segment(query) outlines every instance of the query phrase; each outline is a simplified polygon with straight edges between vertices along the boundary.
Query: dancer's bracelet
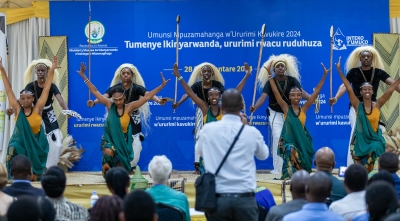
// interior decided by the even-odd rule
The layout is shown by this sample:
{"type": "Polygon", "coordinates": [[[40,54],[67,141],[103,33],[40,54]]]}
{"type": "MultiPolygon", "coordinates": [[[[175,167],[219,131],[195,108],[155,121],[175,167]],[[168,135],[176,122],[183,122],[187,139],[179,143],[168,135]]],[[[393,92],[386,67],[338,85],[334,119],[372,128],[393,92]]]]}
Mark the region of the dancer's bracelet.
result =
{"type": "Polygon", "coordinates": [[[178,81],[179,81],[184,78],[181,76],[179,78],[178,76],[178,81]]]}

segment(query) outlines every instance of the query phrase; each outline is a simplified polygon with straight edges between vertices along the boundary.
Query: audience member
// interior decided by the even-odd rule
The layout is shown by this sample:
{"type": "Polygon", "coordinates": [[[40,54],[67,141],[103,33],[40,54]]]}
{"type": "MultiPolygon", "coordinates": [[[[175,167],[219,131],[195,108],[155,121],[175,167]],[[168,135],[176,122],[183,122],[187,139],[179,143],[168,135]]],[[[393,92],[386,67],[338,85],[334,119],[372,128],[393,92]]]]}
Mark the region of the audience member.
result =
{"type": "Polygon", "coordinates": [[[347,196],[340,200],[335,201],[330,205],[329,209],[347,220],[359,215],[366,213],[366,208],[367,208],[365,200],[366,187],[368,178],[368,173],[365,167],[360,164],[353,164],[349,166],[345,173],[344,185],[347,192],[347,196]]]}
{"type": "Polygon", "coordinates": [[[107,186],[111,193],[116,195],[123,199],[129,191],[130,183],[130,178],[128,172],[122,167],[112,167],[107,173],[105,178],[107,186]]]}
{"type": "Polygon", "coordinates": [[[304,205],[300,211],[294,212],[284,216],[283,221],[309,221],[313,220],[336,221],[344,221],[344,219],[338,215],[333,212],[328,210],[326,203],[326,198],[330,196],[330,192],[332,188],[332,181],[330,177],[326,173],[322,172],[317,172],[308,179],[306,187],[305,186],[306,198],[308,203],[304,205]]]}
{"type": "Polygon", "coordinates": [[[38,198],[38,202],[40,213],[40,221],[54,221],[56,218],[56,212],[54,206],[53,208],[53,204],[46,198],[41,196],[38,198]]]}
{"type": "Polygon", "coordinates": [[[316,167],[317,171],[322,171],[326,173],[330,178],[332,182],[332,187],[331,194],[329,197],[329,201],[332,202],[341,199],[347,195],[346,190],[344,186],[343,181],[332,175],[332,171],[334,168],[336,163],[335,160],[335,155],[333,151],[328,147],[323,147],[317,151],[315,155],[315,159],[314,163],[316,167]]]}
{"type": "Polygon", "coordinates": [[[120,215],[120,221],[157,221],[158,217],[156,209],[156,205],[152,197],[147,193],[143,191],[139,190],[135,190],[128,195],[125,199],[123,211],[120,215]]]}
{"type": "Polygon", "coordinates": [[[389,183],[383,180],[378,180],[368,185],[365,198],[367,206],[368,213],[354,217],[351,221],[382,221],[388,216],[396,212],[399,206],[398,204],[398,200],[396,192],[393,186],[389,183]]]}
{"type": "Polygon", "coordinates": [[[367,185],[368,186],[372,184],[373,182],[378,181],[385,181],[392,185],[394,188],[395,186],[395,185],[393,177],[391,173],[385,170],[381,170],[381,171],[375,174],[368,180],[367,185]]]}
{"type": "Polygon", "coordinates": [[[386,221],[399,221],[400,219],[400,213],[398,212],[390,215],[385,219],[383,220],[386,221]]]}
{"type": "Polygon", "coordinates": [[[397,154],[390,152],[385,152],[380,156],[379,161],[378,171],[385,170],[391,173],[394,180],[396,192],[397,192],[398,199],[400,200],[400,179],[398,175],[395,173],[398,171],[399,167],[399,158],[397,154]]]}
{"type": "Polygon", "coordinates": [[[216,184],[217,202],[217,207],[216,211],[206,214],[208,220],[247,220],[252,221],[258,219],[258,208],[256,200],[254,197],[254,191],[256,188],[256,170],[254,156],[262,160],[266,159],[269,154],[268,148],[261,133],[255,127],[247,125],[247,118],[241,112],[243,105],[241,93],[235,89],[227,89],[222,96],[221,109],[224,114],[221,120],[205,124],[199,135],[195,148],[197,153],[203,157],[205,170],[211,173],[215,173],[217,169],[241,128],[244,124],[243,130],[240,135],[230,154],[215,179],[216,184]]]}
{"type": "Polygon", "coordinates": [[[18,200],[14,201],[10,206],[7,213],[7,221],[39,221],[40,219],[40,209],[37,198],[33,196],[27,195],[19,197],[18,196],[18,200]]]}
{"type": "Polygon", "coordinates": [[[184,220],[189,221],[191,220],[190,216],[189,207],[189,203],[187,197],[184,193],[177,191],[167,186],[169,177],[170,178],[172,170],[172,164],[170,160],[164,155],[160,156],[154,156],[150,162],[148,166],[150,176],[152,179],[154,185],[150,188],[145,191],[150,194],[153,198],[156,203],[161,203],[179,208],[183,212],[185,217],[184,220]]]}
{"type": "Polygon", "coordinates": [[[0,219],[1,221],[1,217],[5,217],[7,211],[10,205],[13,201],[13,197],[10,196],[2,192],[1,190],[6,186],[8,178],[8,175],[6,167],[1,163],[0,164],[0,206],[1,204],[0,211],[0,219]]]}
{"type": "MultiPolygon", "coordinates": [[[[94,206],[91,211],[90,216],[90,221],[118,221],[120,213],[123,211],[123,201],[118,195],[115,195],[111,196],[104,196],[99,199],[94,206]]],[[[108,175],[109,171],[107,174],[108,175]]]]}
{"type": "Polygon", "coordinates": [[[292,200],[290,202],[275,206],[271,208],[267,216],[266,221],[281,221],[285,215],[294,212],[298,211],[307,203],[305,191],[305,187],[307,183],[308,178],[310,177],[308,172],[304,170],[299,170],[294,173],[291,179],[290,187],[290,191],[292,196],[292,200]]]}
{"type": "Polygon", "coordinates": [[[88,220],[88,214],[87,210],[83,207],[79,205],[72,203],[65,198],[63,194],[65,190],[66,184],[66,176],[64,172],[61,168],[57,166],[53,166],[48,169],[45,174],[42,175],[41,183],[44,190],[47,196],[47,199],[52,203],[56,213],[56,220],[67,220],[84,221],[88,220]]]}
{"type": "Polygon", "coordinates": [[[10,167],[10,173],[13,178],[12,185],[4,188],[3,192],[13,197],[17,197],[23,195],[30,195],[36,197],[40,196],[45,197],[45,192],[41,189],[33,187],[30,182],[33,174],[30,160],[26,156],[22,155],[17,155],[12,159],[10,167]]]}

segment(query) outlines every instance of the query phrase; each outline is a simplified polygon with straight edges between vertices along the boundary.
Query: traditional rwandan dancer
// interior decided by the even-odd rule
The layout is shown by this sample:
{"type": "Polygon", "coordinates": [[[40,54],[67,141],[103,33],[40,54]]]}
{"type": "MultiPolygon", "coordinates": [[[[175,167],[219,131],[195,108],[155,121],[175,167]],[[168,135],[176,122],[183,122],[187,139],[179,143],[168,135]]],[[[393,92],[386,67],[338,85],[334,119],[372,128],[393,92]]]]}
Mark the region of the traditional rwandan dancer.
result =
{"type": "Polygon", "coordinates": [[[322,88],[326,77],[329,70],[326,69],[322,63],[321,64],[324,70],[323,76],[313,93],[302,107],[299,105],[302,97],[302,89],[297,86],[291,87],[288,99],[291,102],[289,106],[281,95],[276,83],[270,72],[272,61],[266,69],[269,75],[271,88],[279,105],[284,113],[284,123],[280,137],[277,155],[283,159],[282,175],[281,179],[289,179],[297,170],[305,170],[311,173],[312,159],[315,152],[313,146],[312,139],[305,125],[306,117],[306,113],[314,102],[322,88]]]}
{"type": "MultiPolygon", "coordinates": [[[[48,78],[45,82],[40,96],[34,104],[35,91],[26,88],[20,92],[20,101],[17,100],[13,92],[5,70],[0,59],[0,68],[8,99],[12,108],[16,114],[15,120],[16,122],[13,134],[9,141],[6,160],[8,170],[10,170],[10,164],[12,159],[17,155],[26,155],[32,162],[33,181],[40,180],[41,175],[45,171],[49,148],[49,144],[42,126],[42,112],[44,112],[45,105],[48,99],[49,93],[51,87],[55,69],[60,67],[58,65],[58,60],[56,56],[54,56],[51,67],[48,72],[48,78]]],[[[45,71],[47,74],[47,65],[45,71]]]]}
{"type": "MultiPolygon", "coordinates": [[[[125,89],[125,104],[138,100],[143,97],[150,92],[145,88],[145,84],[143,79],[137,68],[133,65],[128,63],[124,63],[118,67],[111,82],[110,88],[102,95],[107,98],[113,97],[111,93],[116,86],[118,87],[121,86],[125,89]]],[[[131,116],[132,138],[133,140],[132,147],[134,154],[134,158],[131,162],[131,175],[134,171],[140,158],[140,154],[142,149],[142,142],[144,141],[145,137],[142,131],[142,124],[147,131],[149,127],[148,121],[151,115],[148,102],[146,103],[136,110],[134,110],[131,116]]],[[[162,105],[166,103],[166,99],[161,99],[155,95],[150,99],[162,105]]],[[[94,100],[95,101],[89,100],[87,103],[88,107],[92,107],[99,103],[98,99],[94,100]]]]}
{"type": "MultiPolygon", "coordinates": [[[[276,95],[272,92],[270,84],[268,80],[268,71],[264,68],[260,70],[258,79],[259,87],[264,89],[261,96],[257,101],[255,105],[250,107],[250,112],[254,112],[264,103],[269,95],[269,107],[266,112],[269,120],[269,124],[272,131],[272,148],[273,164],[274,170],[270,173],[277,174],[281,174],[282,172],[283,159],[277,155],[278,143],[281,133],[284,121],[284,113],[277,101],[276,95]]],[[[262,65],[265,67],[269,67],[273,65],[273,71],[275,75],[274,79],[279,83],[277,85],[280,95],[287,104],[290,105],[289,95],[291,88],[295,86],[301,89],[297,58],[288,54],[282,54],[277,56],[273,55],[262,65]]],[[[311,97],[306,91],[302,90],[302,98],[307,100],[311,97]]]]}
{"type": "MultiPolygon", "coordinates": [[[[345,70],[347,73],[346,78],[350,83],[357,98],[362,102],[362,96],[360,92],[360,87],[364,82],[368,82],[372,85],[373,89],[373,93],[371,97],[373,102],[377,101],[376,97],[380,81],[384,82],[388,85],[392,85],[394,81],[384,70],[384,66],[381,57],[375,48],[371,46],[364,46],[356,48],[352,52],[346,62],[346,66],[345,70]]],[[[354,131],[354,127],[356,120],[356,112],[354,107],[350,103],[349,119],[352,130],[350,137],[350,142],[354,131]]],[[[341,84],[334,98],[330,98],[329,101],[331,105],[335,104],[342,95],[346,92],[346,88],[344,84],[341,84]]],[[[349,144],[347,164],[348,166],[352,164],[353,160],[350,151],[350,144],[349,144]]],[[[400,86],[397,86],[395,90],[400,91],[400,86]]],[[[380,130],[384,129],[383,125],[380,130]]]]}
{"type": "MultiPolygon", "coordinates": [[[[191,89],[197,96],[199,98],[208,104],[209,104],[208,95],[209,90],[214,87],[218,89],[222,94],[225,90],[224,85],[224,79],[219,70],[216,66],[208,62],[204,62],[194,67],[194,69],[189,79],[188,84],[191,88],[191,89]]],[[[198,108],[196,108],[196,119],[194,133],[195,143],[198,137],[197,134],[201,129],[203,125],[203,116],[202,111],[198,108]]],[[[175,109],[179,107],[189,96],[186,94],[184,94],[178,103],[173,103],[172,106],[175,109]]],[[[199,156],[195,155],[195,159],[194,166],[196,170],[196,173],[200,173],[199,156]]]]}
{"type": "Polygon", "coordinates": [[[162,84],[152,91],[147,93],[141,98],[136,101],[129,102],[128,104],[125,104],[126,94],[125,88],[120,85],[115,86],[110,93],[113,101],[103,96],[91,82],[87,78],[84,73],[86,68],[85,64],[81,62],[81,67],[78,73],[84,80],[84,82],[100,103],[107,107],[108,113],[104,128],[104,133],[102,137],[101,150],[103,152],[102,163],[102,170],[104,177],[109,169],[116,166],[123,166],[128,172],[131,171],[131,162],[134,158],[134,154],[132,148],[132,127],[129,126],[132,113],[143,105],[149,100],[153,98],[167,83],[170,80],[166,81],[161,72],[162,84]]]}
{"type": "Polygon", "coordinates": [[[379,127],[380,109],[389,99],[394,91],[400,83],[400,78],[398,78],[380,98],[376,100],[375,89],[369,81],[360,84],[359,92],[361,97],[361,102],[353,90],[355,85],[351,86],[349,82],[340,69],[340,62],[341,58],[339,56],[339,60],[336,66],[337,69],[345,87],[347,89],[351,104],[357,114],[354,132],[350,144],[351,142],[350,150],[354,163],[358,163],[363,165],[370,172],[373,170],[376,159],[378,157],[385,151],[386,143],[381,130],[379,127]],[[374,96],[376,101],[373,100],[374,96]]]}

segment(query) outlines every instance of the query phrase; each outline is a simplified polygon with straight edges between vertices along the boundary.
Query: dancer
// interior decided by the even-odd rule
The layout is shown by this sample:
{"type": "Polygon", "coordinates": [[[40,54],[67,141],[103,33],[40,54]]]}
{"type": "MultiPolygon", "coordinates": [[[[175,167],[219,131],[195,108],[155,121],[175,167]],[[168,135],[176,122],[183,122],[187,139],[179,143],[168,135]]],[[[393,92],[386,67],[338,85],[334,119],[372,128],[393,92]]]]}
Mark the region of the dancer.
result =
{"type": "MultiPolygon", "coordinates": [[[[364,82],[368,82],[372,85],[373,89],[373,93],[370,99],[374,102],[378,100],[376,98],[380,80],[390,86],[394,83],[394,81],[389,74],[384,71],[384,66],[381,57],[377,51],[373,46],[362,46],[354,49],[348,58],[345,65],[345,71],[347,71],[346,77],[352,87],[353,91],[361,103],[362,101],[362,96],[360,92],[360,87],[364,82]]],[[[356,120],[356,112],[353,106],[350,104],[349,118],[351,127],[351,131],[350,140],[351,140],[356,120]]],[[[346,92],[346,88],[344,84],[341,84],[335,96],[335,97],[329,99],[330,105],[336,104],[339,98],[346,92]]],[[[354,162],[350,153],[350,145],[349,143],[347,166],[348,166],[354,162]]],[[[400,86],[398,86],[394,89],[400,92],[400,86]]],[[[380,130],[384,129],[383,125],[380,130]]]]}
{"type": "MultiPolygon", "coordinates": [[[[194,69],[189,79],[188,84],[191,88],[191,91],[195,93],[197,96],[199,98],[208,104],[209,104],[208,95],[209,90],[214,87],[218,89],[222,94],[225,90],[224,85],[224,79],[218,68],[214,65],[208,62],[204,62],[194,67],[194,69]]],[[[197,107],[196,110],[196,116],[195,127],[193,133],[195,143],[198,138],[198,133],[201,129],[203,125],[203,115],[201,109],[197,107]]],[[[176,109],[185,101],[186,101],[189,96],[185,93],[182,97],[179,102],[171,104],[173,108],[176,109]]],[[[200,165],[198,161],[199,157],[195,152],[195,160],[194,165],[196,173],[200,173],[200,165]]]]}
{"type": "MultiPolygon", "coordinates": [[[[54,110],[53,105],[53,94],[58,102],[60,106],[63,110],[68,110],[68,107],[63,98],[57,86],[59,74],[57,68],[54,73],[53,82],[51,85],[48,97],[44,108],[42,114],[42,122],[49,145],[49,151],[46,164],[46,168],[49,168],[58,164],[61,153],[63,136],[60,130],[54,110]]],[[[37,100],[41,96],[45,83],[47,79],[48,72],[52,64],[51,60],[45,59],[39,59],[32,61],[25,71],[24,76],[24,83],[26,89],[34,92],[34,99],[33,104],[36,104],[37,100]],[[33,68],[38,80],[32,81],[33,77],[33,68]]],[[[7,110],[8,116],[13,114],[12,108],[7,110]]]]}
{"type": "MultiPolygon", "coordinates": [[[[263,87],[263,91],[260,98],[257,100],[255,105],[250,107],[250,112],[254,112],[264,103],[269,95],[269,107],[266,111],[269,121],[269,125],[272,131],[272,144],[273,168],[272,174],[281,174],[282,172],[283,159],[277,155],[278,143],[281,133],[284,120],[282,108],[278,104],[277,99],[271,89],[270,83],[268,80],[268,71],[264,68],[260,70],[258,79],[259,87],[263,87]]],[[[291,88],[295,86],[301,89],[297,58],[288,54],[283,54],[275,56],[275,55],[270,56],[268,60],[263,64],[263,67],[271,67],[272,64],[275,75],[274,79],[278,82],[279,94],[288,105],[290,105],[289,94],[291,88]]],[[[302,98],[307,100],[311,97],[306,91],[302,90],[302,98]]]]}
{"type": "MultiPolygon", "coordinates": [[[[188,85],[180,74],[177,64],[175,64],[173,69],[173,73],[178,79],[181,83],[186,93],[193,101],[198,107],[202,114],[203,118],[203,124],[220,120],[223,115],[222,111],[219,105],[219,101],[221,97],[221,91],[217,87],[213,87],[208,90],[207,97],[208,103],[201,99],[194,93],[189,85],[188,85]]],[[[246,82],[248,78],[251,74],[251,69],[247,63],[245,63],[246,76],[242,80],[237,87],[237,89],[240,93],[242,91],[246,82]]],[[[201,170],[198,172],[202,173],[204,172],[204,168],[202,164],[202,159],[203,158],[199,157],[199,168],[195,168],[201,170]]]]}
{"type": "Polygon", "coordinates": [[[132,113],[143,105],[157,93],[167,84],[169,80],[165,80],[161,72],[162,84],[155,89],[136,101],[129,102],[128,104],[125,104],[126,95],[124,87],[119,85],[114,87],[111,92],[112,101],[100,94],[96,87],[93,85],[85,75],[86,66],[85,63],[81,63],[80,71],[77,71],[79,75],[83,78],[84,82],[100,103],[107,107],[108,112],[101,143],[101,151],[103,152],[102,163],[102,170],[104,178],[109,169],[116,166],[123,166],[128,172],[131,171],[131,161],[133,160],[134,154],[132,148],[132,127],[129,126],[132,113]]]}
{"type": "Polygon", "coordinates": [[[324,71],[323,76],[312,94],[302,107],[299,105],[302,97],[302,89],[297,86],[290,87],[290,93],[288,99],[291,102],[289,106],[281,95],[273,78],[270,72],[272,61],[267,68],[271,88],[279,105],[283,111],[285,120],[280,137],[277,155],[283,159],[282,175],[281,179],[288,179],[298,170],[305,170],[311,173],[312,159],[315,152],[313,146],[312,139],[305,125],[306,117],[306,113],[313,103],[321,90],[328,72],[329,72],[321,62],[324,71]]]}
{"type": "MultiPolygon", "coordinates": [[[[114,88],[122,86],[125,90],[125,104],[138,100],[146,95],[150,92],[145,88],[145,84],[143,79],[137,68],[133,65],[128,63],[124,63],[118,67],[111,82],[110,87],[103,95],[104,97],[108,98],[112,97],[112,92],[114,88]]],[[[148,122],[151,114],[150,112],[149,105],[146,101],[146,103],[136,110],[134,110],[131,116],[132,138],[133,140],[132,147],[134,154],[134,159],[130,162],[131,166],[131,170],[130,173],[133,174],[140,158],[140,154],[142,149],[142,145],[141,143],[145,140],[145,136],[142,132],[142,124],[146,131],[150,129],[148,122]]],[[[166,104],[166,99],[161,99],[155,95],[150,99],[162,105],[166,104]]],[[[93,100],[95,101],[89,100],[87,104],[89,108],[94,106],[100,101],[97,99],[93,100]]]]}
{"type": "Polygon", "coordinates": [[[340,64],[341,57],[339,57],[338,63],[335,65],[338,71],[341,79],[347,90],[351,104],[357,114],[354,132],[351,141],[350,151],[354,163],[362,164],[370,173],[373,170],[376,159],[378,157],[385,151],[386,143],[382,135],[382,131],[379,127],[380,109],[389,99],[394,91],[400,83],[400,78],[397,79],[380,98],[376,100],[375,90],[370,82],[366,81],[360,85],[359,91],[362,100],[360,101],[353,89],[355,85],[351,86],[350,83],[341,71],[340,64]],[[372,100],[374,96],[376,101],[372,100]]]}
{"type": "Polygon", "coordinates": [[[9,141],[6,160],[8,170],[10,170],[10,163],[13,158],[18,155],[24,155],[28,157],[32,163],[33,181],[40,180],[41,175],[45,169],[49,148],[49,144],[46,138],[44,130],[42,126],[42,113],[49,95],[49,92],[51,87],[55,69],[60,67],[58,65],[58,60],[55,55],[50,69],[48,72],[48,78],[44,84],[43,90],[40,96],[34,105],[34,91],[26,88],[20,92],[20,103],[16,98],[12,90],[11,85],[5,70],[2,64],[2,60],[0,57],[0,69],[2,73],[2,77],[9,102],[11,106],[17,115],[15,118],[16,123],[13,134],[9,141]]]}

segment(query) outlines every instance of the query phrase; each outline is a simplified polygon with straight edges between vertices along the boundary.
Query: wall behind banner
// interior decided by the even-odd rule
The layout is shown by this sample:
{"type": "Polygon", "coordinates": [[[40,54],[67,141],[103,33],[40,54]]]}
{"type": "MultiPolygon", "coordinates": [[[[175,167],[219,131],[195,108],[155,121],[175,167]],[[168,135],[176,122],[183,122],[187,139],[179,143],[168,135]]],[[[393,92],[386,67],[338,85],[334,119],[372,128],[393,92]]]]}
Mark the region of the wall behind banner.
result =
{"type": "MultiPolygon", "coordinates": [[[[106,91],[117,67],[123,63],[133,63],[142,75],[147,89],[151,90],[161,83],[159,74],[162,70],[167,78],[171,78],[171,82],[160,92],[158,96],[174,98],[174,80],[170,70],[175,62],[175,45],[176,15],[181,15],[179,47],[179,64],[183,76],[187,81],[194,66],[206,61],[211,62],[221,69],[226,82],[225,88],[236,87],[244,75],[243,63],[248,62],[254,70],[243,93],[248,108],[251,104],[261,36],[259,32],[263,23],[267,25],[266,39],[262,62],[266,61],[271,54],[289,53],[297,57],[300,62],[301,83],[306,91],[311,93],[323,74],[320,62],[329,68],[329,54],[330,44],[329,31],[332,24],[335,28],[335,41],[334,64],[341,55],[343,64],[348,55],[355,47],[372,43],[372,33],[381,32],[389,32],[389,1],[362,0],[356,1],[339,0],[335,1],[325,0],[316,1],[310,0],[296,1],[282,0],[280,1],[188,1],[166,2],[91,2],[92,21],[98,21],[96,27],[99,33],[96,44],[92,44],[91,69],[91,80],[102,93],[106,91]],[[365,16],[365,12],[373,10],[379,12],[373,16],[365,16]]],[[[85,34],[85,27],[88,22],[88,2],[50,2],[51,35],[67,35],[69,51],[69,107],[82,115],[82,120],[73,119],[69,120],[69,132],[86,151],[82,159],[73,169],[81,171],[101,170],[101,154],[99,146],[105,118],[105,109],[101,104],[89,109],[86,105],[88,90],[79,76],[75,72],[79,67],[80,62],[88,62],[87,50],[88,40],[85,34]]],[[[194,154],[194,145],[192,133],[194,126],[194,110],[189,101],[179,107],[174,115],[170,102],[163,106],[150,101],[152,116],[150,120],[151,130],[144,143],[139,164],[141,168],[147,170],[147,165],[154,155],[167,155],[176,170],[193,170],[194,154]]],[[[350,129],[348,117],[348,100],[346,95],[334,107],[334,113],[330,114],[328,102],[329,92],[329,77],[321,93],[321,111],[315,115],[311,109],[307,115],[307,126],[313,138],[315,150],[325,145],[333,148],[336,154],[337,166],[345,165],[350,129]]],[[[267,140],[268,136],[267,132],[265,111],[267,107],[267,101],[254,115],[254,123],[267,140]]],[[[257,161],[257,169],[272,169],[272,158],[265,161],[257,161]]],[[[336,70],[333,70],[333,91],[334,95],[341,82],[336,70]]],[[[183,89],[179,84],[178,99],[183,93],[183,89]]],[[[257,99],[260,95],[261,91],[257,91],[257,99]]]]}

